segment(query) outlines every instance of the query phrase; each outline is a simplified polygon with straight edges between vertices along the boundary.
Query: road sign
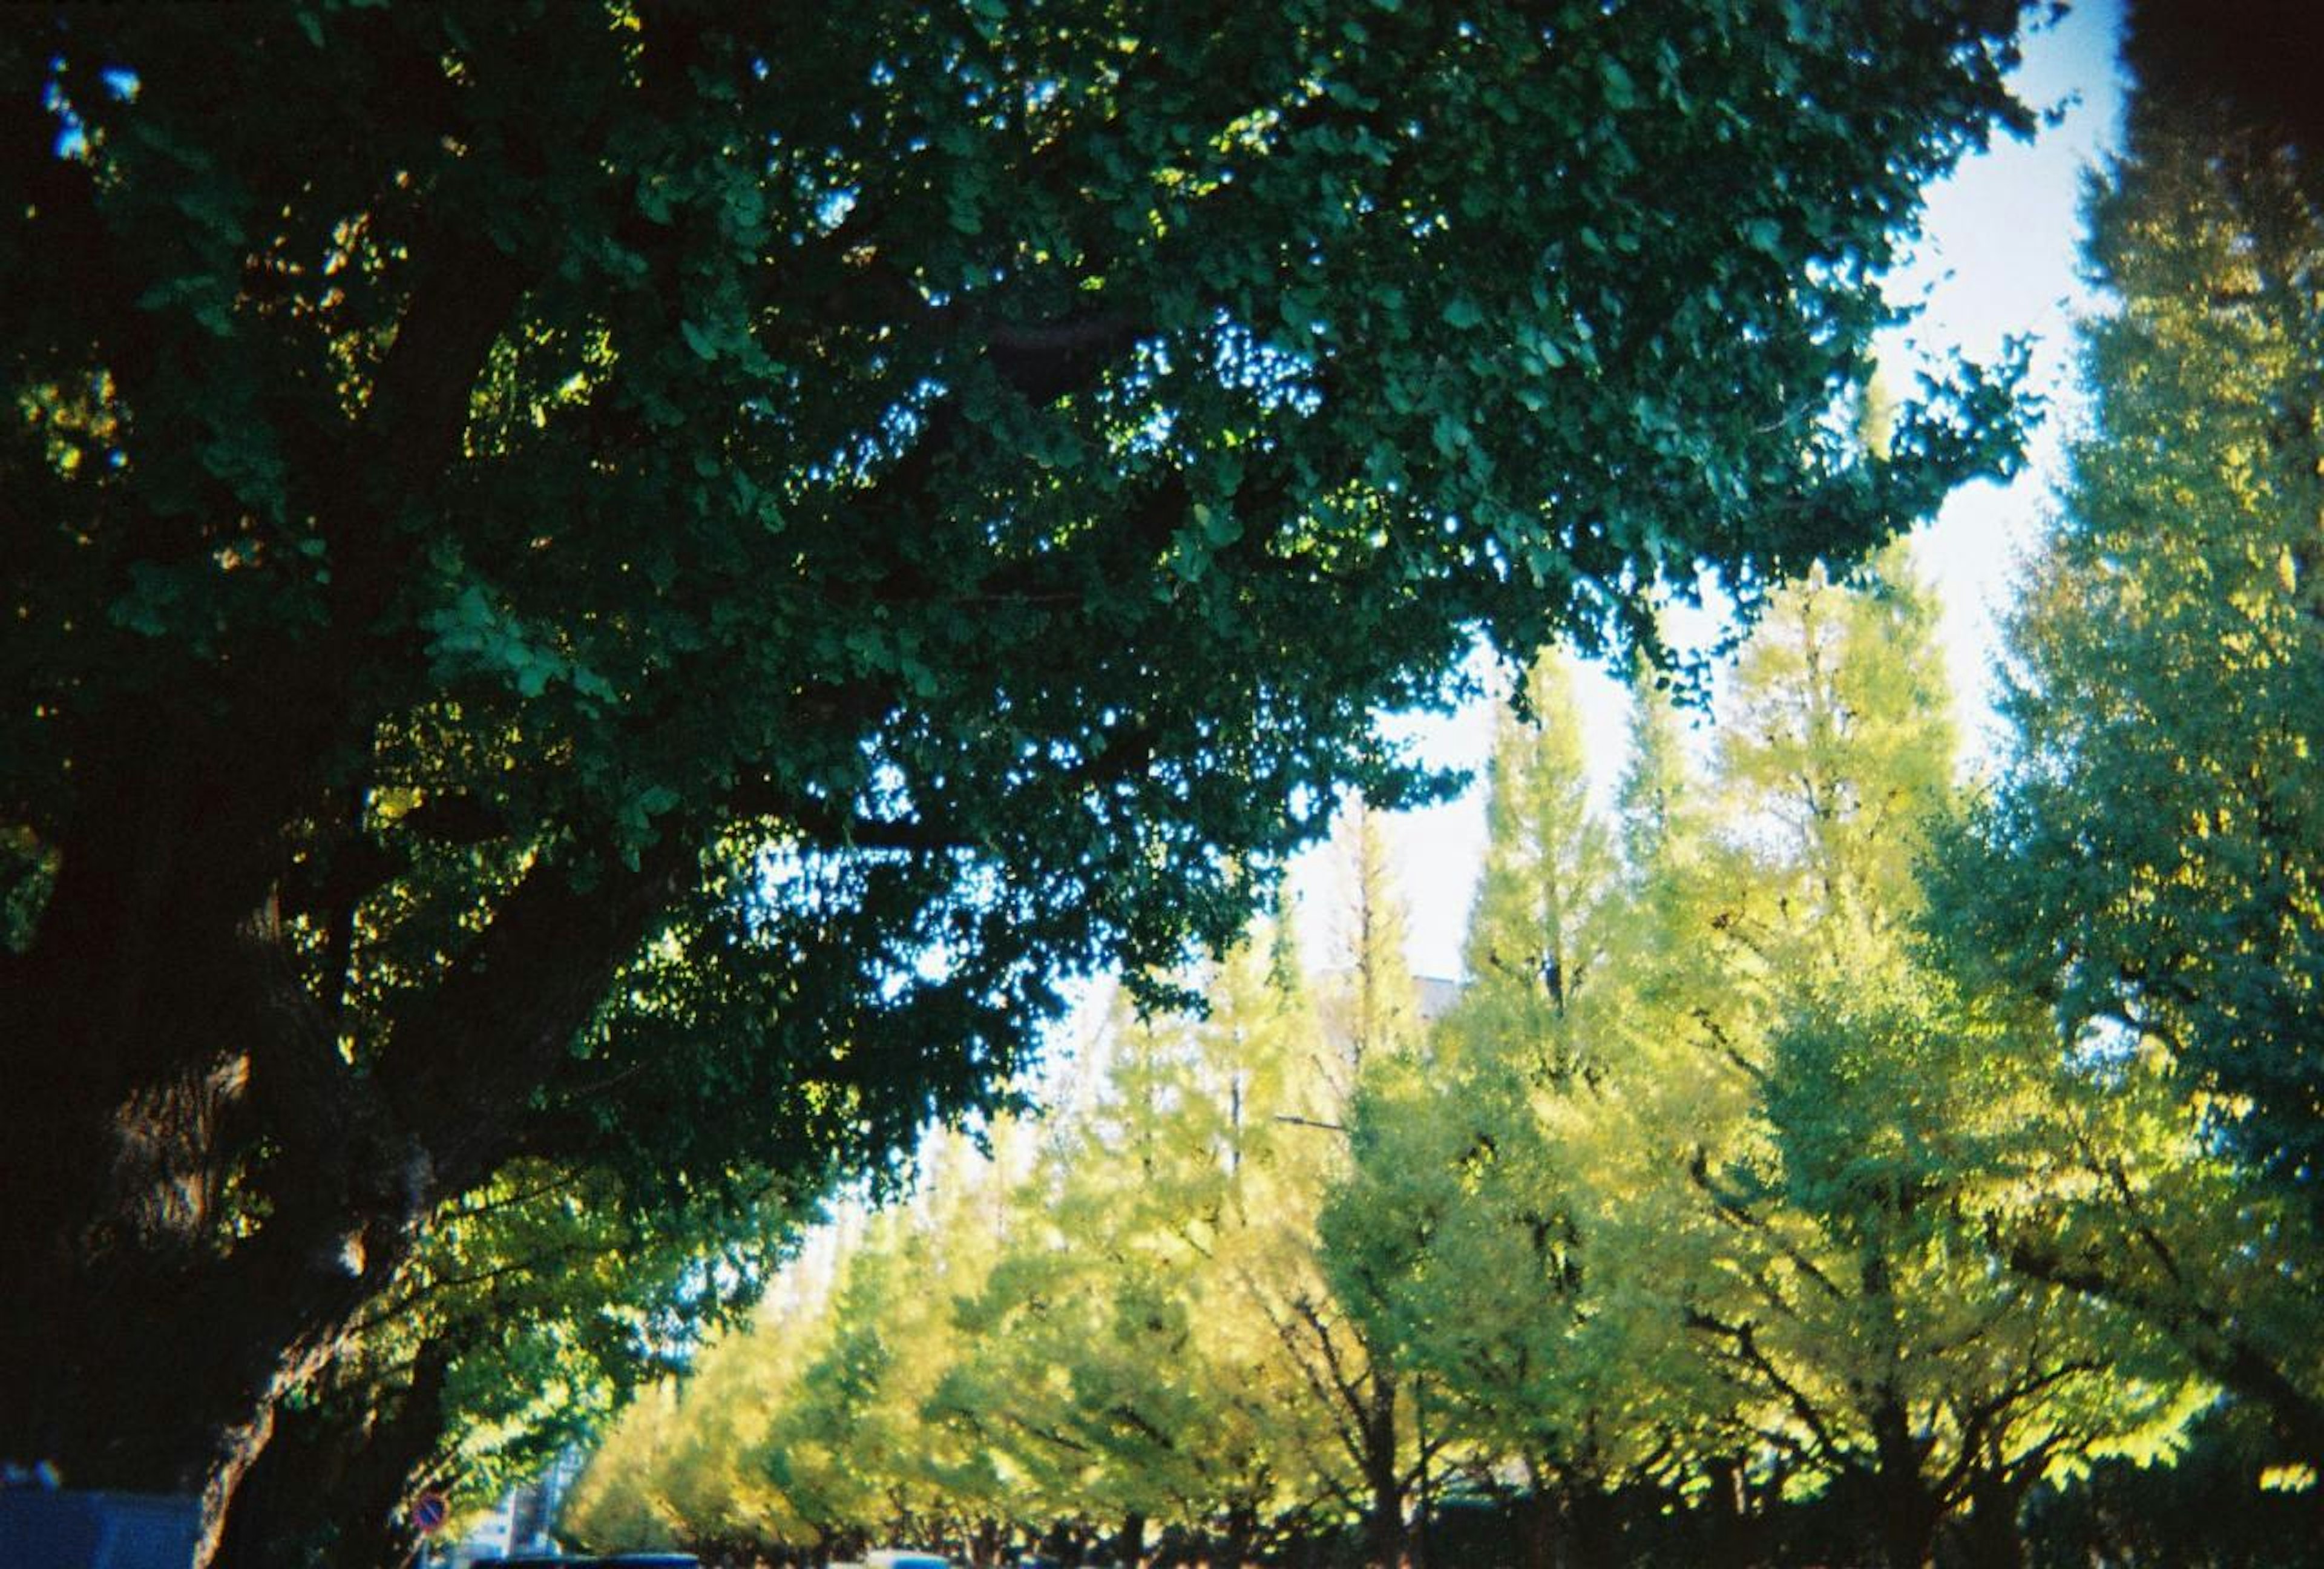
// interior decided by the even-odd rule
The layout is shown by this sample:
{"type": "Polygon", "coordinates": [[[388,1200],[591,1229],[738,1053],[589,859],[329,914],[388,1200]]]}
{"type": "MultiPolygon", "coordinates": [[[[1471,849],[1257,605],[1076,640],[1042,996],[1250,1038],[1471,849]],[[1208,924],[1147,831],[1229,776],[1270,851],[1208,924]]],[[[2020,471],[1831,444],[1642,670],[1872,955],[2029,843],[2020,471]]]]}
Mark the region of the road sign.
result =
{"type": "Polygon", "coordinates": [[[448,1502],[440,1492],[431,1490],[420,1494],[410,1508],[412,1525],[423,1535],[431,1534],[442,1527],[448,1517],[448,1502]]]}

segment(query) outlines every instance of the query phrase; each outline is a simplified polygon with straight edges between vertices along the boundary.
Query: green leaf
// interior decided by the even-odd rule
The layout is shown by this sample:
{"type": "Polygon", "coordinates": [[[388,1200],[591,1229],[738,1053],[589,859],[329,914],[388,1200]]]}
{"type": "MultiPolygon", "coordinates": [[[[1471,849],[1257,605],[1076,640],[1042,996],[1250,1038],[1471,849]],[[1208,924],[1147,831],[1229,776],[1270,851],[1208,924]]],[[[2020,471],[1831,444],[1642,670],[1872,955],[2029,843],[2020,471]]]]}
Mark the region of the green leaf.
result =
{"type": "Polygon", "coordinates": [[[1637,85],[1625,65],[1618,59],[1608,57],[1600,64],[1600,78],[1608,105],[1617,111],[1628,110],[1637,105],[1637,85]]]}

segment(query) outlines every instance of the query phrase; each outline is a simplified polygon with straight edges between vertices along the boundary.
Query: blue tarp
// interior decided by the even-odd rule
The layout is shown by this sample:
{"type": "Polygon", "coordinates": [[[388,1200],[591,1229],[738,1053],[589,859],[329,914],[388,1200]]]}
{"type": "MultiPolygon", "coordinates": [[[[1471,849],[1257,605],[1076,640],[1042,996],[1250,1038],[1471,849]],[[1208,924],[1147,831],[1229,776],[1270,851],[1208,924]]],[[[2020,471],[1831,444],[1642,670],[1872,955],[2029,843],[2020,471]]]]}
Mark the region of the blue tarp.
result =
{"type": "Polygon", "coordinates": [[[93,1491],[60,1491],[32,1488],[0,1488],[0,1569],[190,1569],[198,1531],[198,1504],[193,1497],[93,1491]]]}

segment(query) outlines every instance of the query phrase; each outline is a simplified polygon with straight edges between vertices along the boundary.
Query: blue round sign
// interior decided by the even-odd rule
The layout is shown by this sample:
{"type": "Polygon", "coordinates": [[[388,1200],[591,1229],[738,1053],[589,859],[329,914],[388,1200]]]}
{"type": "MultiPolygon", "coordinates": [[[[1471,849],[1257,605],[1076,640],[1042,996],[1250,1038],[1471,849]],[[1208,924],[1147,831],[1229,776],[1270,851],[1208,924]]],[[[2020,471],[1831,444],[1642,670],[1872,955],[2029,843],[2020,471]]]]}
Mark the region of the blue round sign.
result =
{"type": "Polygon", "coordinates": [[[420,1495],[411,1505],[410,1515],[413,1525],[421,1534],[431,1534],[441,1527],[448,1518],[448,1502],[440,1492],[430,1491],[420,1495]]]}

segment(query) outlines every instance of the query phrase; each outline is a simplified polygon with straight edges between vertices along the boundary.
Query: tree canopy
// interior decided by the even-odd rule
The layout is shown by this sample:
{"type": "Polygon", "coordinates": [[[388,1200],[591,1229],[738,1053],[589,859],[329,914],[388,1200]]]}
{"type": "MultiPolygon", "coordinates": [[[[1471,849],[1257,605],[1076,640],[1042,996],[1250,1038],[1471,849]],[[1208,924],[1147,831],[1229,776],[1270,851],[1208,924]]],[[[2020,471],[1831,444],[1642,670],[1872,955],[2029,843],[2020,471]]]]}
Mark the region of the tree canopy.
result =
{"type": "Polygon", "coordinates": [[[2020,112],[2004,91],[2016,5],[1692,0],[1644,26],[1601,5],[779,6],[745,14],[683,0],[400,7],[322,2],[235,13],[60,6],[21,14],[0,40],[0,360],[14,415],[0,443],[0,855],[7,870],[0,1016],[15,1109],[0,1131],[0,1254],[23,1262],[0,1316],[0,1452],[52,1456],[80,1482],[204,1486],[213,1527],[285,1394],[311,1380],[440,1209],[522,1158],[617,1169],[640,1204],[748,1195],[854,1163],[988,1094],[1074,969],[1167,966],[1192,937],[1222,943],[1342,783],[1394,801],[1419,783],[1370,717],[1439,694],[1476,635],[1522,659],[1551,633],[1651,645],[1655,600],[1715,584],[1747,605],[1784,571],[1863,550],[2013,448],[2004,382],[1967,370],[1924,391],[1877,457],[1840,420],[1886,308],[1876,285],[1929,179],[2020,112]]]}

